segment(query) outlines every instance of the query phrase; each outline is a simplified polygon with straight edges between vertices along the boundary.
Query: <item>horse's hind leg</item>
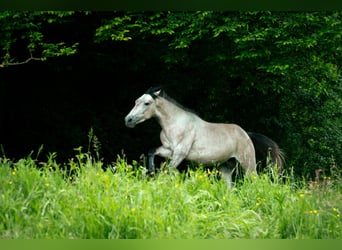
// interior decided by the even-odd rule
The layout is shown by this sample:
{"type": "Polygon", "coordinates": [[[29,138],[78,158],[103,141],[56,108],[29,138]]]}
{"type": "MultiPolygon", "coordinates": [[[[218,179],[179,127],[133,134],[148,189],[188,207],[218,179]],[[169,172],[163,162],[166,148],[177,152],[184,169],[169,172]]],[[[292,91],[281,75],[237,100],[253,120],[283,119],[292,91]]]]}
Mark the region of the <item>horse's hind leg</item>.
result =
{"type": "Polygon", "coordinates": [[[225,163],[220,169],[222,176],[225,180],[228,187],[231,189],[233,188],[233,174],[236,170],[238,166],[238,162],[233,158],[229,159],[225,162],[225,163]]]}
{"type": "Polygon", "coordinates": [[[233,168],[232,168],[225,166],[223,167],[221,167],[220,170],[224,179],[225,179],[227,186],[231,189],[233,188],[232,177],[233,172],[233,168]]]}
{"type": "Polygon", "coordinates": [[[246,145],[246,147],[242,150],[239,151],[237,155],[237,160],[244,169],[246,173],[246,175],[250,176],[251,175],[257,175],[256,164],[255,152],[253,144],[249,143],[251,144],[246,145]]]}
{"type": "Polygon", "coordinates": [[[241,159],[243,160],[238,159],[238,160],[240,164],[243,168],[244,169],[247,176],[255,175],[255,176],[259,175],[257,173],[256,167],[256,163],[255,159],[241,159]]]}

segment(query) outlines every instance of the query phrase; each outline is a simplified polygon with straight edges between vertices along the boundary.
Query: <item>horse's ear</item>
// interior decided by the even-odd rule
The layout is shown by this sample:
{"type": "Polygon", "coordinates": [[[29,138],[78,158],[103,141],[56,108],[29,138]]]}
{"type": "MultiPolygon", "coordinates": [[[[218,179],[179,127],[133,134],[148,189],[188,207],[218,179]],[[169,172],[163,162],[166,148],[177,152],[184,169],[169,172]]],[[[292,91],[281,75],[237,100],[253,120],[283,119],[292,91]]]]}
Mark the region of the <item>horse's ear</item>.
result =
{"type": "Polygon", "coordinates": [[[161,87],[152,87],[145,92],[145,93],[150,95],[154,98],[157,98],[158,96],[162,96],[162,92],[163,92],[161,87]]]}
{"type": "Polygon", "coordinates": [[[155,96],[159,96],[161,94],[162,90],[163,89],[160,89],[153,92],[154,97],[155,96]]]}

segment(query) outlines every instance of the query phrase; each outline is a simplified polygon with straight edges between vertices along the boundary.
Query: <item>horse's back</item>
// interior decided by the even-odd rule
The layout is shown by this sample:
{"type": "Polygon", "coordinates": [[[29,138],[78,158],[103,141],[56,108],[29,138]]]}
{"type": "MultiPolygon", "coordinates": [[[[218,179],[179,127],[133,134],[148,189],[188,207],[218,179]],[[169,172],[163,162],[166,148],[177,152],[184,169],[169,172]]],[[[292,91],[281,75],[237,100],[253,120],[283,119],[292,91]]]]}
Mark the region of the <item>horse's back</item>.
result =
{"type": "Polygon", "coordinates": [[[246,131],[242,129],[239,125],[235,124],[217,123],[212,123],[206,122],[205,127],[205,133],[208,133],[214,141],[220,140],[224,140],[225,142],[230,141],[234,141],[234,144],[238,143],[243,144],[244,144],[250,139],[246,131]]]}

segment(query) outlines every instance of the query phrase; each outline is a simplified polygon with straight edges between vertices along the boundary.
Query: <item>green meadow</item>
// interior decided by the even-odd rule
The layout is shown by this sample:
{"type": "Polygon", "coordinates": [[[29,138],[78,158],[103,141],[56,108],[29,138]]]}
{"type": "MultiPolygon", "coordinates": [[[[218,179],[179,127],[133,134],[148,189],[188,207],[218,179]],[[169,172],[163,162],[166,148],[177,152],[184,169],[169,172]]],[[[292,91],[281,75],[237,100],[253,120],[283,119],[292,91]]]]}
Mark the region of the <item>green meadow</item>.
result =
{"type": "Polygon", "coordinates": [[[238,180],[232,190],[228,189],[224,181],[218,178],[218,173],[199,166],[196,170],[190,170],[185,173],[163,169],[153,177],[149,177],[139,162],[133,161],[130,165],[124,157],[118,156],[117,160],[105,168],[101,161],[79,150],[78,154],[66,163],[61,164],[56,161],[56,154],[50,154],[44,163],[37,161],[31,155],[16,161],[12,161],[5,157],[0,158],[0,238],[8,239],[178,239],[342,239],[342,207],[341,178],[338,173],[328,176],[322,176],[318,182],[294,179],[289,172],[281,181],[272,172],[261,174],[257,177],[238,180]],[[116,171],[110,171],[114,166],[116,171]]]}

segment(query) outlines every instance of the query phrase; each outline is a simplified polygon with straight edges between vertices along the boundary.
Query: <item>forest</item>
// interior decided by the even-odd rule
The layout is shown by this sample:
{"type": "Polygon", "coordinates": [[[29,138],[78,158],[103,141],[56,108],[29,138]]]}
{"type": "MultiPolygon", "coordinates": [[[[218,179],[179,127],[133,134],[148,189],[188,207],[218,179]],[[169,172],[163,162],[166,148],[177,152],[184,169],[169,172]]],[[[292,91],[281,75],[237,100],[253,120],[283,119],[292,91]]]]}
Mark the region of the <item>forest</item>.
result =
{"type": "Polygon", "coordinates": [[[0,16],[0,154],[10,159],[19,159],[31,154],[44,161],[49,153],[55,152],[59,163],[72,158],[79,147],[98,154],[105,164],[114,162],[118,155],[124,155],[130,161],[139,161],[152,148],[160,145],[159,136],[160,126],[152,119],[132,129],[125,127],[124,118],[133,106],[136,99],[152,86],[162,86],[168,95],[206,120],[213,122],[236,123],[246,130],[264,134],[276,141],[286,154],[286,169],[299,177],[315,178],[318,169],[328,176],[340,171],[342,160],[341,148],[342,140],[342,78],[341,74],[342,56],[342,11],[297,12],[274,11],[53,11],[1,11],[0,16]]]}

